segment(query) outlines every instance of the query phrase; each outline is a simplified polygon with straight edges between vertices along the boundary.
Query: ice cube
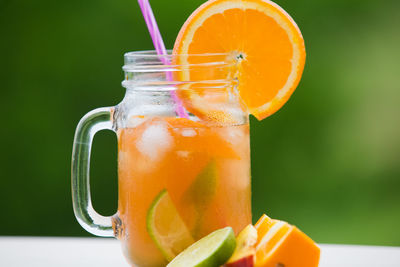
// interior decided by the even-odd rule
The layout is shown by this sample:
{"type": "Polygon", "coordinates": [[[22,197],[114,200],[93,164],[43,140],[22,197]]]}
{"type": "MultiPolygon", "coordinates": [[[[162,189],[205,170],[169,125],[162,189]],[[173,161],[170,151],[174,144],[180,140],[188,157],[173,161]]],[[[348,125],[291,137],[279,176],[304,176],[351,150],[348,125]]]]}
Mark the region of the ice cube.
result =
{"type": "Polygon", "coordinates": [[[188,151],[178,151],[176,152],[179,157],[184,158],[188,158],[190,154],[190,152],[188,151]]]}
{"type": "Polygon", "coordinates": [[[138,126],[144,122],[145,121],[146,121],[145,117],[141,116],[131,116],[127,121],[127,127],[130,128],[134,128],[138,126]]]}
{"type": "Polygon", "coordinates": [[[168,151],[172,144],[173,139],[169,132],[166,124],[162,122],[157,122],[151,125],[146,128],[142,134],[141,138],[136,142],[136,146],[139,152],[146,156],[151,160],[155,160],[159,159],[168,151]]]}
{"type": "Polygon", "coordinates": [[[197,135],[197,132],[193,129],[184,129],[181,131],[181,135],[185,137],[193,137],[197,135]]]}
{"type": "Polygon", "coordinates": [[[243,130],[237,127],[233,126],[229,127],[227,127],[224,129],[223,138],[228,142],[234,145],[238,144],[238,143],[242,142],[243,138],[244,138],[244,134],[243,130]]]}

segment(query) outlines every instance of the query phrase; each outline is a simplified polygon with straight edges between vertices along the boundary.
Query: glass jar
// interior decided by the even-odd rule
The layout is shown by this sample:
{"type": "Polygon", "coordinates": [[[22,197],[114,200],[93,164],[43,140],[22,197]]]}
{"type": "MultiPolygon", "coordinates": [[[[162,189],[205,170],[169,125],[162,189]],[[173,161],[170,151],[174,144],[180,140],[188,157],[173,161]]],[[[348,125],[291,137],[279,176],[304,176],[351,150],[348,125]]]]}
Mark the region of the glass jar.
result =
{"type": "Polygon", "coordinates": [[[126,95],[118,106],[97,109],[84,116],[78,124],[75,136],[72,160],[72,185],[74,212],[80,224],[90,233],[100,236],[116,236],[122,243],[123,251],[130,264],[141,266],[163,266],[188,245],[215,230],[229,225],[237,233],[251,221],[250,155],[248,114],[244,111],[236,92],[235,62],[225,54],[183,55],[158,56],[152,51],[125,53],[125,79],[122,84],[126,89],[126,95]],[[94,134],[105,129],[114,131],[118,137],[118,211],[114,216],[104,217],[95,212],[91,204],[89,182],[90,151],[94,134]]]}

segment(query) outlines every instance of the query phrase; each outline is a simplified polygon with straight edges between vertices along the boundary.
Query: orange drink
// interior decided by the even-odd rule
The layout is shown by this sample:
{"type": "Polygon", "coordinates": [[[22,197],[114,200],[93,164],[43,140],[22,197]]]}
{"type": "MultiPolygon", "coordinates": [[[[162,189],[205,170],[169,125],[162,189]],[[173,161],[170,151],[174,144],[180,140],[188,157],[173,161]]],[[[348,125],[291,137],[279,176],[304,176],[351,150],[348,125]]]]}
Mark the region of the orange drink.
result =
{"type": "MultiPolygon", "coordinates": [[[[142,266],[162,266],[166,262],[158,246],[157,241],[152,239],[148,224],[152,223],[147,216],[154,200],[161,191],[166,190],[177,211],[177,215],[182,219],[194,241],[219,228],[230,226],[237,232],[251,222],[251,215],[249,125],[214,126],[181,118],[167,118],[157,117],[144,119],[137,127],[121,129],[118,133],[119,143],[119,208],[118,215],[122,223],[119,230],[119,235],[122,240],[125,254],[132,262],[142,266]]],[[[167,226],[170,222],[171,216],[156,218],[158,224],[167,226]]]]}

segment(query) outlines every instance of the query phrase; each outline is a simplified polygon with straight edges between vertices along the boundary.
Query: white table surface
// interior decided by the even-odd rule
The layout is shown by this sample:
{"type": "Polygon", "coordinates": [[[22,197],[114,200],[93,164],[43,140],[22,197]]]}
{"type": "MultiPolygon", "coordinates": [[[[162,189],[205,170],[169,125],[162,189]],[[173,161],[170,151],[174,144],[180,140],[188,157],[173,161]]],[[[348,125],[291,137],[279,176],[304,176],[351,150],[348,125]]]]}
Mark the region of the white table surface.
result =
{"type": "MultiPolygon", "coordinates": [[[[76,267],[85,266],[97,266],[95,267],[108,266],[117,267],[122,266],[129,267],[123,257],[120,246],[117,240],[105,238],[70,238],[48,237],[0,237],[0,266],[14,267],[25,266],[33,267],[60,266],[76,267]]],[[[335,245],[321,244],[321,258],[319,267],[355,267],[359,266],[368,267],[400,267],[400,247],[353,246],[349,245],[335,245]]]]}

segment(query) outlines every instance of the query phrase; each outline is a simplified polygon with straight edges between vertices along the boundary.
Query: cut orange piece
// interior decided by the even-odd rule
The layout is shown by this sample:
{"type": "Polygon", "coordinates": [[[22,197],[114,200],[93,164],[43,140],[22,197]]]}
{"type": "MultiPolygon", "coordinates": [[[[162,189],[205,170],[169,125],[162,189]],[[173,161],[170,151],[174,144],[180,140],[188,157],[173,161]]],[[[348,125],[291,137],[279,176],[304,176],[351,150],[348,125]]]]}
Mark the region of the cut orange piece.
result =
{"type": "Polygon", "coordinates": [[[257,230],[258,234],[258,238],[257,243],[260,243],[261,240],[276,222],[276,220],[274,220],[268,217],[267,215],[263,214],[260,218],[255,225],[255,227],[257,230]]]}
{"type": "Polygon", "coordinates": [[[208,155],[220,156],[225,157],[234,158],[238,159],[239,157],[232,146],[221,137],[221,135],[214,131],[211,131],[210,127],[200,122],[196,122],[185,118],[168,118],[164,120],[167,121],[172,135],[177,142],[175,144],[175,149],[178,151],[188,151],[202,153],[208,155]],[[194,142],[193,137],[196,141],[194,142]]]}
{"type": "MultiPolygon", "coordinates": [[[[305,48],[303,38],[299,29],[291,17],[278,5],[268,0],[211,0],[203,4],[191,15],[182,28],[175,43],[173,53],[181,55],[176,59],[180,65],[200,63],[201,57],[187,56],[193,54],[220,53],[228,53],[228,60],[233,58],[237,61],[238,71],[235,75],[239,79],[238,91],[248,111],[260,120],[276,112],[290,97],[300,81],[305,62],[305,48]]],[[[197,115],[207,113],[201,105],[201,101],[196,105],[196,97],[202,96],[194,90],[189,90],[191,92],[179,95],[184,103],[197,115]]],[[[199,75],[199,70],[192,74],[189,70],[182,73],[181,79],[188,81],[195,79],[194,75],[199,75]]],[[[217,75],[222,75],[219,71],[217,75]]],[[[227,77],[231,74],[227,73],[227,77]]]]}
{"type": "Polygon", "coordinates": [[[282,221],[270,219],[264,215],[266,217],[260,219],[256,226],[259,238],[256,247],[256,260],[255,267],[262,267],[293,266],[300,267],[317,267],[319,262],[320,250],[313,240],[311,239],[296,227],[282,221]]]}

